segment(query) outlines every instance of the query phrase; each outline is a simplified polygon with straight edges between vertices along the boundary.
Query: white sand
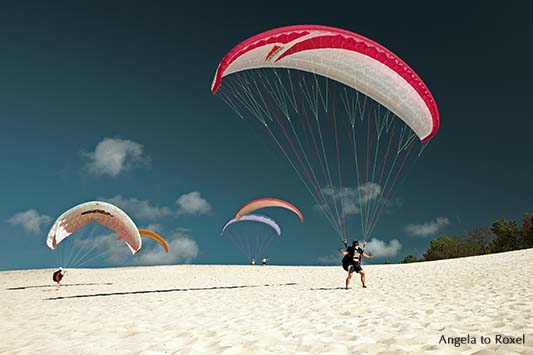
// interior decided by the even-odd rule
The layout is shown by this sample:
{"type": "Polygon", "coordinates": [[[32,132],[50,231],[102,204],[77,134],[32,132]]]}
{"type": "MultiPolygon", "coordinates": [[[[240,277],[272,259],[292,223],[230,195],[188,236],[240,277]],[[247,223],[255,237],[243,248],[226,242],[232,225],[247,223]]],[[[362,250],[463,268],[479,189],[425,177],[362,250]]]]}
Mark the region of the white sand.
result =
{"type": "Polygon", "coordinates": [[[55,288],[51,281],[52,270],[40,270],[0,272],[0,353],[11,354],[323,354],[533,354],[533,249],[493,255],[418,264],[366,266],[369,289],[361,289],[358,277],[354,276],[351,290],[336,289],[344,284],[345,272],[339,267],[215,266],[175,266],[69,270],[64,282],[68,287],[55,288]],[[462,336],[489,337],[493,340],[490,345],[452,345],[438,344],[442,334],[446,337],[462,336]],[[494,343],[496,334],[526,337],[526,345],[499,345],[494,343]],[[12,290],[9,287],[46,286],[12,290]]]}

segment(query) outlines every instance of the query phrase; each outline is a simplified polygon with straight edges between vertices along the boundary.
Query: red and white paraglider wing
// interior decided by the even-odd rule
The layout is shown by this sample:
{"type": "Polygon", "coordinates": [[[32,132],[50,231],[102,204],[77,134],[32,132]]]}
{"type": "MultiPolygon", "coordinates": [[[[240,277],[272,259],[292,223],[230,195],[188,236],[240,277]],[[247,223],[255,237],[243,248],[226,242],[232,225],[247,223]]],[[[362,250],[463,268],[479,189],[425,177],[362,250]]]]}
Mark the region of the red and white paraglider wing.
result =
{"type": "Polygon", "coordinates": [[[70,235],[93,221],[97,222],[109,228],[117,233],[118,239],[122,239],[130,249],[133,254],[137,253],[141,249],[142,243],[138,229],[132,220],[127,214],[117,207],[109,203],[98,201],[91,201],[76,206],[63,213],[54,223],[48,234],[47,241],[47,246],[54,250],[60,242],[70,235]]]}
{"type": "Polygon", "coordinates": [[[279,199],[273,198],[260,198],[252,201],[242,206],[237,212],[234,219],[238,220],[247,215],[257,210],[268,207],[279,207],[287,209],[295,213],[303,223],[304,217],[300,210],[293,205],[288,202],[279,199]]]}
{"type": "Polygon", "coordinates": [[[419,76],[402,60],[383,46],[363,36],[344,30],[331,27],[314,25],[300,25],[280,28],[261,33],[246,40],[234,47],[220,62],[212,84],[212,92],[215,93],[220,85],[224,76],[240,71],[269,67],[295,69],[315,73],[342,83],[353,88],[380,103],[400,118],[416,133],[420,140],[425,141],[435,135],[439,127],[439,113],[434,98],[419,76]]]}

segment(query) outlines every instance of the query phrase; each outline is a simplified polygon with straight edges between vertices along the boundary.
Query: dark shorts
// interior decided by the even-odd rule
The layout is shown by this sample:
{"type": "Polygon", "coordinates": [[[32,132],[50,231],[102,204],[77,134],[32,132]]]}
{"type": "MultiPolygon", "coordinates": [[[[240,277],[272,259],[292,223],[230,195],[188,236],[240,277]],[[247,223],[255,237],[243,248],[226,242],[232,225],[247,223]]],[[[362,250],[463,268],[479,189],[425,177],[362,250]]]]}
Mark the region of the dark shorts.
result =
{"type": "Polygon", "coordinates": [[[363,270],[361,266],[354,260],[350,258],[344,258],[342,261],[342,265],[344,270],[350,273],[356,272],[357,273],[358,273],[363,270]]]}

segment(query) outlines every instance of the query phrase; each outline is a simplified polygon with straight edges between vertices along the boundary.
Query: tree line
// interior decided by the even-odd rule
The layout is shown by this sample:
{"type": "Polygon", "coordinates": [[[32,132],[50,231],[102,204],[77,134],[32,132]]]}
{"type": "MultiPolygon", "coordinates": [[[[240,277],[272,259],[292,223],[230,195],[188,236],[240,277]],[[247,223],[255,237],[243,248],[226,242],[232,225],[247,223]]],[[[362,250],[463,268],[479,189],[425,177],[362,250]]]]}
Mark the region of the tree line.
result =
{"type": "Polygon", "coordinates": [[[446,259],[488,254],[529,248],[533,248],[533,213],[524,213],[521,225],[513,220],[507,220],[501,219],[493,223],[491,227],[485,226],[479,227],[462,235],[456,236],[443,235],[435,239],[431,240],[427,249],[422,258],[418,258],[412,255],[406,256],[401,262],[406,263],[446,259]]]}

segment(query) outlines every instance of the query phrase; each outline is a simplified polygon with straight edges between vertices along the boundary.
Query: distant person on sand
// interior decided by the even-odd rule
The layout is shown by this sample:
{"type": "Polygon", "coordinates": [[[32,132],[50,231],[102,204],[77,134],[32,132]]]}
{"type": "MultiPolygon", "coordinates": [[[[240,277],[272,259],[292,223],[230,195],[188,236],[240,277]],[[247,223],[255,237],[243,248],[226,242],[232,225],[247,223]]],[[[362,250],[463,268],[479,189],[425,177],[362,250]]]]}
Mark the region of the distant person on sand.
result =
{"type": "MultiPolygon", "coordinates": [[[[348,246],[347,241],[343,240],[346,250],[340,249],[339,248],[339,252],[344,256],[342,260],[342,266],[348,273],[345,284],[348,290],[353,271],[360,274],[363,289],[366,288],[365,280],[365,274],[361,266],[361,260],[363,256],[369,259],[374,257],[366,254],[363,249],[359,247],[359,243],[357,240],[353,242],[351,246],[348,246]]],[[[363,247],[366,246],[366,242],[365,242],[363,247]]]]}
{"type": "Polygon", "coordinates": [[[53,273],[53,281],[56,282],[58,287],[60,286],[60,283],[66,272],[63,268],[60,267],[58,270],[53,273]]]}
{"type": "Polygon", "coordinates": [[[252,258],[250,263],[252,264],[250,265],[255,265],[256,263],[256,262],[255,258],[252,258]]]}
{"type": "Polygon", "coordinates": [[[269,257],[263,257],[262,260],[262,266],[265,266],[267,264],[268,258],[269,257]]]}

